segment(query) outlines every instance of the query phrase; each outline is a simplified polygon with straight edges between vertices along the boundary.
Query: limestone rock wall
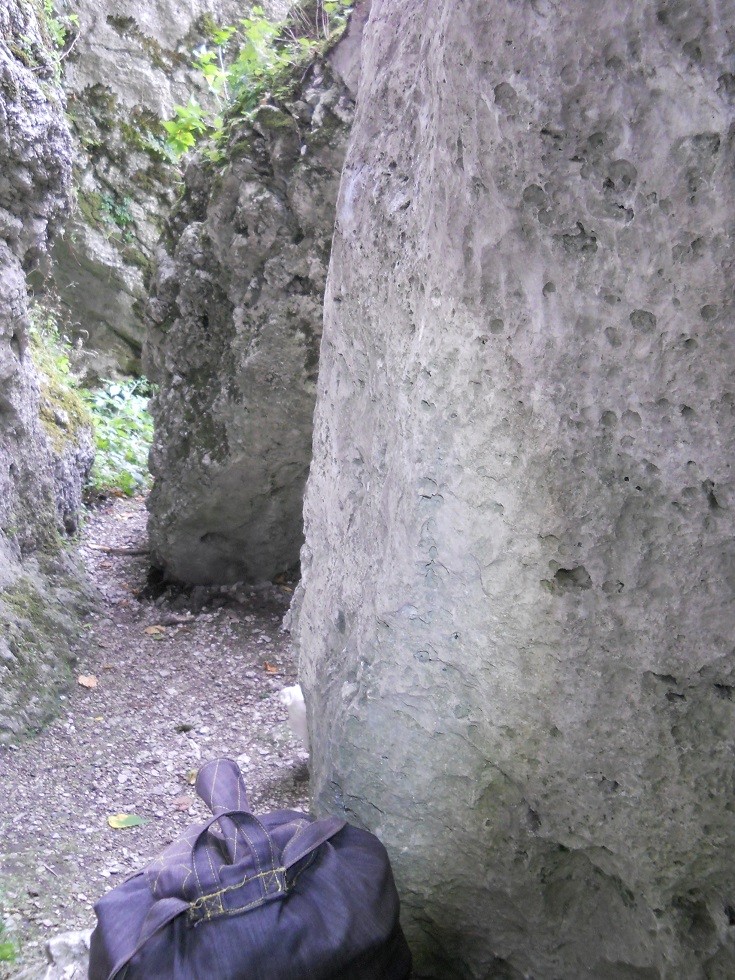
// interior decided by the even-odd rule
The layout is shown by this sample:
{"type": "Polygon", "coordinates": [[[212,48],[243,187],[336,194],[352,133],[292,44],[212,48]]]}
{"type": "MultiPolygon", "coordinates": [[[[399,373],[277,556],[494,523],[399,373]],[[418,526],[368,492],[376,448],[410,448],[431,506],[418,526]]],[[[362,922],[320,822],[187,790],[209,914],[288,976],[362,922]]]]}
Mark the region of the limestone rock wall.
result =
{"type": "Polygon", "coordinates": [[[154,557],[170,578],[197,584],[269,579],[297,564],[302,540],[302,498],[309,466],[324,292],[339,179],[353,112],[352,93],[359,51],[359,31],[354,29],[334,50],[346,80],[323,58],[310,67],[292,101],[263,105],[252,124],[245,122],[227,150],[229,162],[220,174],[195,161],[186,174],[187,197],[171,223],[175,246],[172,256],[161,253],[150,311],[153,324],[149,341],[149,373],[160,383],[160,392],[151,404],[157,430],[150,462],[155,481],[149,502],[151,545],[154,557]]]}
{"type": "Polygon", "coordinates": [[[78,614],[84,601],[80,575],[62,548],[60,534],[76,527],[83,477],[91,462],[90,430],[54,405],[49,389],[38,377],[32,361],[26,274],[44,263],[48,240],[57,230],[69,202],[71,171],[71,142],[54,77],[54,65],[44,24],[33,5],[10,0],[0,8],[0,741],[39,723],[48,715],[71,658],[71,640],[79,628],[78,614]]]}
{"type": "Polygon", "coordinates": [[[368,23],[357,112],[341,187],[325,312],[312,469],[307,491],[303,592],[294,608],[310,722],[315,803],[376,830],[392,853],[419,977],[720,978],[735,975],[735,785],[734,521],[735,339],[732,251],[735,10],[725,1],[659,2],[376,0],[368,23]]]}
{"type": "Polygon", "coordinates": [[[79,16],[78,33],[64,63],[64,82],[75,145],[75,176],[77,208],[54,248],[54,276],[90,375],[106,376],[117,371],[138,373],[145,332],[144,312],[153,257],[167,217],[175,203],[181,178],[178,166],[165,154],[162,120],[172,117],[174,104],[186,104],[192,94],[204,106],[212,101],[200,74],[192,68],[192,49],[207,39],[207,24],[236,22],[250,7],[237,0],[156,0],[142,5],[139,0],[83,0],[66,8],[79,16]]]}

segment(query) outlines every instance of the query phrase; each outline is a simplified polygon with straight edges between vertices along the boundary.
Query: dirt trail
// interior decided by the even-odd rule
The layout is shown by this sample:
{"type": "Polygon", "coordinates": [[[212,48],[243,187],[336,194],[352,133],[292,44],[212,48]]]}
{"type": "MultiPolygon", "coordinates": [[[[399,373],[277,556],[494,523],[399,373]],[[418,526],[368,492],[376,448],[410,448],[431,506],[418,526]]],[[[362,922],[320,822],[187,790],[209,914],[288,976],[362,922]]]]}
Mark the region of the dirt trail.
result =
{"type": "Polygon", "coordinates": [[[189,784],[192,772],[209,759],[224,755],[240,761],[256,812],[283,807],[307,808],[306,754],[290,732],[278,692],[297,677],[287,637],[279,628],[290,599],[289,586],[193,590],[140,599],[148,570],[145,548],[145,511],[142,501],[116,500],[88,514],[81,548],[91,578],[101,594],[100,608],[88,622],[91,653],[79,660],[77,675],[97,679],[94,688],[76,684],[66,695],[59,718],[40,735],[16,747],[0,749],[0,913],[21,951],[15,965],[0,964],[0,978],[12,977],[43,958],[44,940],[58,932],[94,925],[93,902],[123,877],[144,865],[188,824],[206,814],[189,784]],[[106,818],[121,811],[143,817],[144,826],[114,831],[106,818]]]}

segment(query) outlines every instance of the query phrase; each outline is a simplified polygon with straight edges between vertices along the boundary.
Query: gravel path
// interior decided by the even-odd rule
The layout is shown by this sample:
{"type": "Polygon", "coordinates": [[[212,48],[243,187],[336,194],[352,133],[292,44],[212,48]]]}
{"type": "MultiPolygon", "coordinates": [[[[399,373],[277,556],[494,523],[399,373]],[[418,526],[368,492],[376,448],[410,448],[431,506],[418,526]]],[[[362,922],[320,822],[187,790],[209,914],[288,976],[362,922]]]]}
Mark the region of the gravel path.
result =
{"type": "Polygon", "coordinates": [[[0,913],[21,952],[14,965],[0,965],[0,978],[13,977],[43,958],[44,940],[57,932],[94,925],[93,902],[123,877],[144,865],[189,823],[207,814],[189,785],[198,766],[220,755],[239,760],[256,813],[282,807],[306,808],[308,788],[307,755],[291,735],[278,691],[295,680],[296,670],[281,623],[291,597],[289,585],[169,591],[154,599],[146,586],[147,556],[129,553],[145,549],[145,512],[142,500],[116,500],[88,514],[81,545],[90,577],[101,593],[100,607],[85,627],[91,634],[90,654],[81,659],[76,673],[94,687],[76,683],[64,698],[60,716],[44,733],[14,748],[0,748],[0,913]],[[120,830],[110,828],[107,817],[122,812],[142,816],[144,826],[120,830]]]}

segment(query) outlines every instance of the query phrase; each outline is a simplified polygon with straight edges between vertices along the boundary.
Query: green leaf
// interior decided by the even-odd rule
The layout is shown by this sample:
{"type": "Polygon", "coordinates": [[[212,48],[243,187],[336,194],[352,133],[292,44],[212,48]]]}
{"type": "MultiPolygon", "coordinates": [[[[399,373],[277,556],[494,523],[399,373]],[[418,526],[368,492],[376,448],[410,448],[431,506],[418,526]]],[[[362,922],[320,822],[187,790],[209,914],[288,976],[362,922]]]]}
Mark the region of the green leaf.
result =
{"type": "Polygon", "coordinates": [[[210,35],[213,42],[217,47],[224,47],[232,37],[237,32],[237,28],[233,26],[224,26],[213,30],[210,35]]]}
{"type": "Polygon", "coordinates": [[[120,813],[108,816],[107,821],[109,825],[112,829],[124,829],[142,826],[145,822],[140,816],[133,814],[120,813]]]}

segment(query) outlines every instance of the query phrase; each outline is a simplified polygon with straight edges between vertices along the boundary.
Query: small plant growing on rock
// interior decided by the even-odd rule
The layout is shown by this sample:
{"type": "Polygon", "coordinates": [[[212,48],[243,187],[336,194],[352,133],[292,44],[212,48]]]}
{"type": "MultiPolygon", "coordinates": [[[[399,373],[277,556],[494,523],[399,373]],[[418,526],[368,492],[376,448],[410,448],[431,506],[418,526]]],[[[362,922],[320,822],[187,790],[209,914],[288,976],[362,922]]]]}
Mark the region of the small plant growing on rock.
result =
{"type": "Polygon", "coordinates": [[[53,72],[56,82],[60,82],[62,62],[68,57],[78,37],[79,23],[79,16],[74,13],[69,14],[58,12],[53,0],[43,0],[43,22],[46,32],[51,43],[51,56],[53,64],[53,72]]]}
{"type": "MultiPolygon", "coordinates": [[[[186,106],[174,106],[175,118],[163,123],[168,135],[167,146],[172,158],[176,160],[206,137],[216,143],[225,136],[225,116],[249,118],[260,105],[270,100],[286,97],[299,79],[310,62],[332,44],[344,29],[353,0],[303,0],[291,9],[285,20],[270,21],[261,7],[256,6],[238,24],[211,28],[210,43],[196,48],[194,62],[219,104],[219,114],[207,113],[192,95],[186,106]]],[[[216,145],[205,152],[214,162],[221,158],[216,145]]]]}
{"type": "Polygon", "coordinates": [[[195,98],[191,96],[186,106],[178,105],[174,107],[176,115],[172,120],[164,121],[163,125],[167,133],[166,144],[173,158],[178,159],[186,152],[194,147],[199,137],[211,130],[216,130],[216,119],[210,122],[206,120],[204,111],[195,98]]]}
{"type": "Polygon", "coordinates": [[[56,49],[63,50],[67,42],[69,35],[74,29],[78,28],[79,18],[77,14],[60,14],[56,12],[53,0],[43,0],[43,8],[46,27],[53,45],[56,49]]]}

